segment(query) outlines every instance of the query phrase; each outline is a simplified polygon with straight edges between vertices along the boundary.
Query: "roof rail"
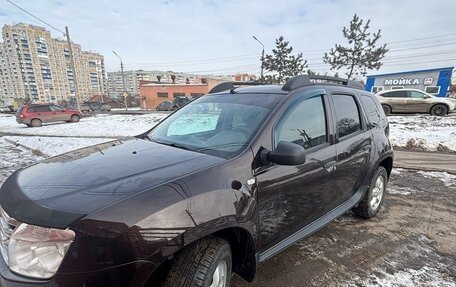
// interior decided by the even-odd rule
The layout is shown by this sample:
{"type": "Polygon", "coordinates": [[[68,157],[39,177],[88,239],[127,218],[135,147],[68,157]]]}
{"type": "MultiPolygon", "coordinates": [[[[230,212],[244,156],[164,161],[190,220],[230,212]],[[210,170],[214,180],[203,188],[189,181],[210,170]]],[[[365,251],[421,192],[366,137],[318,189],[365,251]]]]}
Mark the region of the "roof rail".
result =
{"type": "Polygon", "coordinates": [[[214,87],[208,92],[209,94],[214,93],[216,93],[229,90],[231,91],[237,88],[237,86],[248,86],[265,85],[265,83],[257,82],[251,82],[253,81],[247,82],[239,82],[233,81],[235,82],[224,82],[219,84],[214,87]]]}
{"type": "Polygon", "coordinates": [[[315,75],[313,76],[305,75],[298,75],[291,78],[283,85],[282,90],[289,91],[302,87],[320,83],[340,84],[351,88],[360,89],[364,90],[365,88],[363,84],[357,81],[340,78],[336,77],[315,75]]]}

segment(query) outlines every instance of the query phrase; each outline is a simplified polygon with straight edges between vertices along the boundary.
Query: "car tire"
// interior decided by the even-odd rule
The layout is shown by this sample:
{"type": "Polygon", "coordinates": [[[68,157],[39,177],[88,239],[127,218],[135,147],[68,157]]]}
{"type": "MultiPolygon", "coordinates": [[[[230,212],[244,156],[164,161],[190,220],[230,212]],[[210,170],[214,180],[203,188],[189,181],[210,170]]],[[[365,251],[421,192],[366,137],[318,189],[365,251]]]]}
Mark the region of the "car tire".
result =
{"type": "Polygon", "coordinates": [[[74,122],[79,122],[80,118],[78,115],[72,115],[70,119],[70,122],[76,123],[74,122]]]}
{"type": "Polygon", "coordinates": [[[388,105],[382,105],[382,107],[386,116],[389,116],[390,115],[392,110],[390,106],[388,105]]]}
{"type": "Polygon", "coordinates": [[[232,257],[231,248],[228,242],[224,239],[213,237],[208,237],[193,243],[179,252],[173,260],[168,274],[162,285],[164,287],[195,287],[220,286],[229,287],[232,273],[232,257]],[[215,280],[220,280],[218,285],[215,280]]]}
{"type": "Polygon", "coordinates": [[[444,116],[448,114],[448,107],[445,105],[441,104],[437,104],[433,106],[432,106],[430,110],[430,114],[436,116],[444,116]]]}
{"type": "Polygon", "coordinates": [[[33,119],[31,122],[31,126],[34,127],[40,127],[42,126],[42,122],[41,120],[36,118],[37,119],[33,119]]]}
{"type": "Polygon", "coordinates": [[[381,207],[383,203],[386,191],[386,186],[388,181],[388,177],[386,169],[382,166],[379,166],[373,175],[369,183],[367,191],[364,196],[360,203],[352,210],[359,216],[368,219],[376,216],[381,207]]]}

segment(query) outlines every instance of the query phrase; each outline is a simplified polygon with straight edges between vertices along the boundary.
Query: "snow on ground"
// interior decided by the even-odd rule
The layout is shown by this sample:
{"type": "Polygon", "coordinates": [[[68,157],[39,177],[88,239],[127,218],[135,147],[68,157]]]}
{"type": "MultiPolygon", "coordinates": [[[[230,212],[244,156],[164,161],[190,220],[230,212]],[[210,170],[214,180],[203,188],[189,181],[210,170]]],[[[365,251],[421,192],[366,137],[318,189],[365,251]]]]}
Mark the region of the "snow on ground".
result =
{"type": "Polygon", "coordinates": [[[28,136],[6,136],[2,138],[12,144],[18,145],[26,148],[30,150],[35,152],[36,154],[40,154],[46,157],[49,156],[53,156],[57,155],[74,150],[85,147],[98,144],[109,141],[114,139],[104,138],[82,138],[60,137],[50,137],[28,136]]]}
{"type": "Polygon", "coordinates": [[[136,135],[146,131],[156,125],[162,119],[168,114],[160,113],[150,113],[152,114],[130,115],[117,115],[101,114],[91,117],[82,118],[80,122],[76,123],[66,123],[62,122],[46,124],[38,128],[31,128],[17,123],[14,116],[0,117],[0,132],[5,132],[30,135],[45,135],[62,136],[85,137],[83,136],[95,137],[99,136],[104,137],[119,137],[136,135]]]}
{"type": "Polygon", "coordinates": [[[433,172],[417,171],[418,174],[420,174],[425,177],[430,178],[436,178],[443,182],[445,186],[449,187],[450,186],[455,186],[456,188],[456,175],[450,174],[446,172],[433,172]]]}
{"type": "Polygon", "coordinates": [[[390,138],[393,146],[399,147],[420,149],[430,151],[456,152],[456,117],[452,116],[443,117],[439,117],[427,115],[418,115],[416,116],[392,116],[388,118],[390,123],[390,138]]]}

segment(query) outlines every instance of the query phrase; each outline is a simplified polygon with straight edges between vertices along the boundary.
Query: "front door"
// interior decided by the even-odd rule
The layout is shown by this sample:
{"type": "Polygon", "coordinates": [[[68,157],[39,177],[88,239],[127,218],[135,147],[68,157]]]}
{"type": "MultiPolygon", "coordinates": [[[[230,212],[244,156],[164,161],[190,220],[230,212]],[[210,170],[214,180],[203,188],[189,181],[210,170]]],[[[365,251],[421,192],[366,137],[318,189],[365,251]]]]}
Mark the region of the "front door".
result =
{"type": "Polygon", "coordinates": [[[425,97],[425,94],[419,91],[408,91],[409,95],[407,102],[406,111],[409,112],[413,113],[422,112],[428,112],[430,104],[429,103],[425,97]]]}
{"type": "Polygon", "coordinates": [[[296,166],[288,166],[271,164],[257,174],[260,230],[261,245],[260,250],[264,250],[294,233],[321,216],[328,211],[327,206],[327,199],[334,190],[334,180],[332,176],[336,163],[336,154],[335,145],[330,143],[330,133],[327,114],[330,106],[326,95],[312,95],[306,94],[291,102],[283,114],[277,121],[273,129],[272,135],[274,148],[280,141],[292,142],[303,146],[306,150],[306,163],[296,166]]]}

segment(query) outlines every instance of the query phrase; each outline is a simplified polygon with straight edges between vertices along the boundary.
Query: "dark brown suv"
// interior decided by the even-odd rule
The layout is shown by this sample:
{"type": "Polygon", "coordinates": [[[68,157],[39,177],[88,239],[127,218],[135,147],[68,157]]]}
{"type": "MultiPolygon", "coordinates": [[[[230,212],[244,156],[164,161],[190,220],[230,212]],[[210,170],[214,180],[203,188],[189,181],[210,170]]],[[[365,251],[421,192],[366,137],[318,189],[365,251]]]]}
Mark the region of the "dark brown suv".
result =
{"type": "Polygon", "coordinates": [[[0,190],[1,216],[0,269],[2,286],[229,286],[232,271],[249,281],[253,280],[258,266],[297,241],[315,232],[350,209],[363,218],[374,217],[381,208],[393,162],[393,153],[388,136],[388,122],[378,101],[358,83],[337,78],[296,76],[282,86],[238,87],[247,83],[228,83],[215,87],[212,92],[186,105],[142,135],[109,142],[50,158],[14,173],[6,180],[0,190]]]}

